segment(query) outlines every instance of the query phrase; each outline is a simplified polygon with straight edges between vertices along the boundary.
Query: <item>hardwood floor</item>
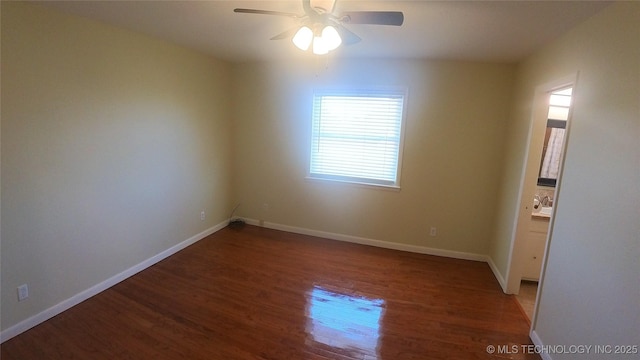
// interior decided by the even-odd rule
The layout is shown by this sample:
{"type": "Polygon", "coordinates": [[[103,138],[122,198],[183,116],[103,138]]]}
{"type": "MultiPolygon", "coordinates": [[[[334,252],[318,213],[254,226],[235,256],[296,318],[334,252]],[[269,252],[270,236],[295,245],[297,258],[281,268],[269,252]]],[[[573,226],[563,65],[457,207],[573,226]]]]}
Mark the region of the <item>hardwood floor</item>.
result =
{"type": "Polygon", "coordinates": [[[1,359],[340,359],[540,359],[536,354],[486,352],[488,345],[508,347],[529,344],[528,325],[513,297],[502,293],[487,264],[390,250],[340,242],[249,226],[239,229],[226,228],[34,328],[2,344],[1,359]]]}
{"type": "Polygon", "coordinates": [[[521,282],[519,294],[516,297],[516,301],[517,300],[529,323],[531,323],[535,307],[536,297],[537,295],[538,283],[533,281],[527,281],[523,280],[521,282]]]}

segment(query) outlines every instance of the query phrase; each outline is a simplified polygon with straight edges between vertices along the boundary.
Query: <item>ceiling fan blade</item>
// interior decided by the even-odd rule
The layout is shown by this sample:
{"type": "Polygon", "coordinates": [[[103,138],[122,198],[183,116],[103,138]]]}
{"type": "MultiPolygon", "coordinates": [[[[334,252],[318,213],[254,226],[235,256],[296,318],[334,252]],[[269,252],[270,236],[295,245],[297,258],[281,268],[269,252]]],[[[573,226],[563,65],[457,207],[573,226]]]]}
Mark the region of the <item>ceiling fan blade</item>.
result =
{"type": "Polygon", "coordinates": [[[293,37],[300,28],[301,27],[295,27],[295,28],[288,30],[277,35],[269,39],[272,40],[279,40],[288,38],[293,37]]]}
{"type": "Polygon", "coordinates": [[[311,16],[316,14],[312,7],[311,6],[311,0],[303,0],[302,2],[304,11],[307,16],[311,16]]]}
{"type": "Polygon", "coordinates": [[[302,17],[302,16],[292,13],[283,12],[277,11],[262,10],[252,9],[236,8],[233,12],[239,13],[260,14],[267,15],[284,16],[293,18],[298,19],[302,17]]]}
{"type": "Polygon", "coordinates": [[[336,0],[309,0],[310,6],[312,8],[316,10],[316,12],[330,14],[333,12],[335,6],[336,0]]]}
{"type": "Polygon", "coordinates": [[[352,45],[361,41],[362,39],[357,35],[341,25],[334,25],[340,36],[344,45],[352,45]]]}
{"type": "Polygon", "coordinates": [[[404,20],[404,16],[402,12],[384,11],[355,11],[342,13],[339,19],[346,24],[360,24],[383,25],[388,25],[399,26],[403,24],[404,20]]]}

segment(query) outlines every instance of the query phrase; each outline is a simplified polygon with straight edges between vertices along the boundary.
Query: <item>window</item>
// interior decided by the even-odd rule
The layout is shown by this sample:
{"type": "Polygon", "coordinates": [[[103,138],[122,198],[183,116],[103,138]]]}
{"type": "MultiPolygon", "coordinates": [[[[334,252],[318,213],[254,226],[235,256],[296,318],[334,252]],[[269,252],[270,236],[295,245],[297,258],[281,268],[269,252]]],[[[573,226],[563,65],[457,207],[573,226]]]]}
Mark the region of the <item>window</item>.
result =
{"type": "Polygon", "coordinates": [[[368,91],[317,92],[314,94],[310,170],[310,177],[376,185],[398,187],[402,139],[402,126],[404,115],[404,102],[406,95],[404,91],[368,91]]]}

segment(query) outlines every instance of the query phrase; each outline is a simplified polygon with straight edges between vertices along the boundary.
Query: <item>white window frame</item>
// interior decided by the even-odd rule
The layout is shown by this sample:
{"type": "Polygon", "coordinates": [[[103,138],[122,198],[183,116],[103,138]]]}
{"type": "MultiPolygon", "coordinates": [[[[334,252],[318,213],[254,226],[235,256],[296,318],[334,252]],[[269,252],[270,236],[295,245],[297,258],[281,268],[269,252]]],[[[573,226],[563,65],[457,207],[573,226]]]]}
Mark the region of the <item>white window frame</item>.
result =
{"type": "Polygon", "coordinates": [[[396,189],[400,189],[400,180],[406,119],[408,92],[406,88],[375,88],[373,89],[329,89],[315,90],[313,96],[313,106],[311,120],[310,149],[307,178],[315,180],[324,180],[378,187],[396,189]],[[312,171],[314,152],[314,146],[319,146],[315,139],[317,130],[317,123],[321,108],[318,102],[324,96],[333,96],[356,97],[364,96],[379,97],[400,97],[402,100],[402,109],[399,121],[400,130],[398,139],[397,158],[395,169],[395,181],[386,180],[363,177],[331,174],[325,174],[312,171]]]}

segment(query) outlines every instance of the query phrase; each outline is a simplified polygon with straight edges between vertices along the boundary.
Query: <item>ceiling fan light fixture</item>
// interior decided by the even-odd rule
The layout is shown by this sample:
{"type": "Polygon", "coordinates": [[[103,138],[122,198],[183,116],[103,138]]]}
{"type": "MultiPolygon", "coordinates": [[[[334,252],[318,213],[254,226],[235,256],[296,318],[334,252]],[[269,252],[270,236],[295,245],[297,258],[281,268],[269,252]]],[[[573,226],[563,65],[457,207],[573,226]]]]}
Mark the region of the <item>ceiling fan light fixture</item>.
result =
{"type": "Polygon", "coordinates": [[[329,25],[324,28],[322,32],[322,39],[325,44],[328,51],[334,50],[340,46],[342,42],[341,38],[335,27],[329,25]]]}
{"type": "Polygon", "coordinates": [[[319,55],[324,55],[340,46],[342,42],[342,40],[336,29],[332,26],[328,25],[323,28],[320,33],[319,28],[316,29],[316,32],[313,38],[313,46],[312,50],[314,54],[319,55]]]}
{"type": "Polygon", "coordinates": [[[329,49],[325,40],[322,36],[315,36],[313,40],[313,48],[312,50],[314,54],[319,55],[324,55],[328,53],[329,49]]]}
{"type": "Polygon", "coordinates": [[[292,40],[295,46],[304,51],[305,51],[309,48],[311,44],[314,39],[314,35],[312,30],[308,26],[303,26],[297,31],[292,40]]]}

